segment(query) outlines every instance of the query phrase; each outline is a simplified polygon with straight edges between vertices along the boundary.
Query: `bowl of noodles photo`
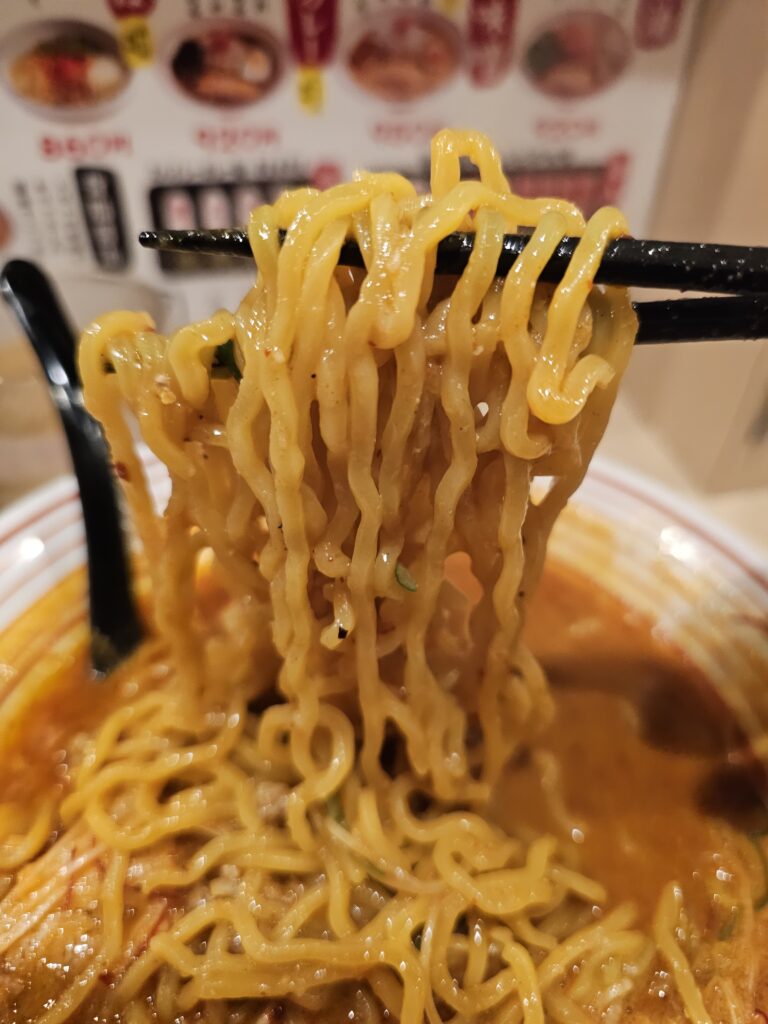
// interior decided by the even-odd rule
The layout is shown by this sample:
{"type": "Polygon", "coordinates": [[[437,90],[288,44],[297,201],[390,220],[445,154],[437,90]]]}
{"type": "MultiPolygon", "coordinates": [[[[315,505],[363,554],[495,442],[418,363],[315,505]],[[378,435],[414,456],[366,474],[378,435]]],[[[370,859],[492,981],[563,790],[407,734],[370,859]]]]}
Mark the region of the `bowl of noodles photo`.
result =
{"type": "Polygon", "coordinates": [[[597,94],[616,82],[628,66],[633,44],[619,21],[607,14],[596,11],[575,11],[559,15],[535,32],[524,53],[523,68],[530,82],[540,91],[554,98],[566,100],[579,99],[597,94]]]}
{"type": "Polygon", "coordinates": [[[254,211],[250,237],[258,274],[238,307],[160,335],[146,311],[119,310],[100,316],[82,333],[78,357],[86,407],[104,428],[135,542],[133,574],[145,637],[106,678],[91,673],[83,532],[75,481],[63,477],[7,510],[0,519],[0,1019],[52,1024],[207,1024],[498,1024],[760,1022],[768,1008],[768,830],[764,765],[768,747],[768,568],[765,558],[677,495],[595,455],[635,340],[637,320],[626,289],[594,284],[599,255],[628,225],[613,207],[585,218],[563,199],[523,200],[510,192],[493,144],[480,133],[444,131],[433,140],[432,196],[422,200],[399,174],[365,175],[325,191],[298,190],[254,211]],[[435,274],[435,245],[458,226],[475,231],[472,256],[458,275],[435,274]],[[539,276],[565,232],[583,236],[560,283],[544,284],[539,276]],[[507,277],[496,274],[508,225],[535,233],[507,277]],[[337,265],[347,234],[369,246],[367,271],[337,265]],[[460,170],[469,158],[481,178],[467,189],[460,170]]]}
{"type": "Polygon", "coordinates": [[[433,12],[405,9],[367,19],[364,30],[349,48],[346,60],[348,71],[356,83],[367,92],[385,100],[396,102],[412,101],[431,94],[450,81],[458,69],[461,61],[461,41],[455,26],[447,19],[433,12]]]}
{"type": "Polygon", "coordinates": [[[279,43],[266,29],[255,23],[243,20],[214,18],[202,21],[175,34],[167,48],[168,67],[175,83],[185,96],[197,102],[224,108],[242,107],[259,102],[270,94],[280,79],[283,65],[279,43]]]}
{"type": "Polygon", "coordinates": [[[51,119],[76,122],[98,119],[112,112],[130,83],[131,72],[121,57],[116,38],[102,27],[76,20],[58,19],[21,26],[6,36],[0,45],[0,64],[5,87],[29,109],[51,119]]]}

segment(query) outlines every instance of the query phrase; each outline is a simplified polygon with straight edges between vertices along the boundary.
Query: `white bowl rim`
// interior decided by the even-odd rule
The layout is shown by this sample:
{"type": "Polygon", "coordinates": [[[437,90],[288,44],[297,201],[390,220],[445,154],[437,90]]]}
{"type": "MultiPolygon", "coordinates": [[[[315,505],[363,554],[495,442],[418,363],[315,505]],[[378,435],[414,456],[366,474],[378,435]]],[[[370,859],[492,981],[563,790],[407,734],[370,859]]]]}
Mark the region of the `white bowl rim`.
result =
{"type": "MultiPolygon", "coordinates": [[[[728,558],[768,592],[768,553],[743,533],[725,523],[715,514],[696,501],[647,474],[598,455],[590,467],[587,475],[611,486],[617,486],[633,499],[652,506],[658,511],[675,519],[678,524],[694,533],[702,540],[728,558]]],[[[579,491],[572,500],[577,504],[579,491]]]]}

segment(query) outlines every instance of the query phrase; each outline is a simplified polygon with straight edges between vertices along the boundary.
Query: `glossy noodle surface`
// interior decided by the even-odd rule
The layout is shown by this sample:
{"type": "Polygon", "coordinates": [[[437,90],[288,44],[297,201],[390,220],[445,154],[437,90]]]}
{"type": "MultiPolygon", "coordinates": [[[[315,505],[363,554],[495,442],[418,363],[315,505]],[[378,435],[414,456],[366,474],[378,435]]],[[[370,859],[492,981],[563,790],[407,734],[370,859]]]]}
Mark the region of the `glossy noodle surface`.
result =
{"type": "MultiPolygon", "coordinates": [[[[404,178],[376,173],[320,193],[306,188],[253,211],[248,229],[259,273],[237,312],[219,312],[166,338],[142,312],[102,316],[82,336],[80,359],[86,403],[104,425],[142,545],[149,582],[150,641],[85,710],[74,737],[68,713],[50,717],[50,748],[69,751],[35,786],[37,799],[11,792],[4,805],[2,867],[9,873],[1,909],[0,954],[8,957],[8,1004],[20,1021],[358,1021],[375,1023],[619,1021],[626,1013],[663,1009],[696,1022],[742,1019],[752,1012],[761,980],[753,954],[765,854],[760,835],[744,840],[696,804],[696,770],[723,753],[717,735],[713,748],[674,762],[643,739],[643,682],[621,658],[614,674],[601,654],[600,623],[615,621],[630,648],[636,634],[594,595],[594,621],[580,624],[590,661],[574,676],[562,594],[545,589],[526,636],[524,621],[543,569],[547,538],[559,512],[582,479],[606,423],[637,325],[626,291],[593,284],[603,248],[627,229],[621,214],[612,208],[585,221],[574,207],[557,199],[523,200],[510,193],[493,146],[482,135],[441,132],[433,142],[431,196],[418,196],[404,178]],[[467,269],[455,279],[435,277],[435,246],[458,229],[475,231],[476,241],[467,269]],[[171,500],[162,514],[155,513],[142,472],[131,423],[168,469],[171,500]],[[542,268],[565,232],[583,238],[557,287],[537,281],[542,268]],[[504,232],[530,229],[532,239],[505,280],[494,276],[504,232]],[[366,271],[352,272],[336,266],[341,242],[352,235],[366,258],[366,271]],[[626,813],[600,791],[622,787],[626,813]],[[49,772],[61,771],[65,786],[52,797],[49,772]],[[657,778],[667,794],[648,798],[647,787],[657,778]],[[684,826],[691,840],[683,851],[676,839],[684,826]],[[724,861],[711,876],[712,850],[724,861]]],[[[28,693],[43,692],[49,675],[20,647],[29,664],[28,693]]],[[[45,737],[21,729],[20,765],[45,737]]]]}

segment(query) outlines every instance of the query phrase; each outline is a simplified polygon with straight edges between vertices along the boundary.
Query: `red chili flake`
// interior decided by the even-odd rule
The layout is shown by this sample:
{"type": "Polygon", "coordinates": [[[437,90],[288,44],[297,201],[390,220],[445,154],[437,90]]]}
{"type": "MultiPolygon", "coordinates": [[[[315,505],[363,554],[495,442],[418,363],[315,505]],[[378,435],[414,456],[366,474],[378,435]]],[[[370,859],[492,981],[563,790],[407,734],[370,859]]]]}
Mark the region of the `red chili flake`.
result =
{"type": "Polygon", "coordinates": [[[66,910],[70,910],[72,906],[72,899],[75,883],[75,879],[71,876],[68,882],[64,897],[62,901],[62,908],[66,910]]]}
{"type": "Polygon", "coordinates": [[[152,938],[159,932],[170,918],[170,909],[167,901],[163,900],[159,915],[144,937],[133,955],[136,958],[140,957],[148,948],[152,938]]]}
{"type": "Polygon", "coordinates": [[[122,480],[128,482],[130,481],[130,474],[126,465],[120,461],[114,463],[114,467],[118,477],[122,480]]]}

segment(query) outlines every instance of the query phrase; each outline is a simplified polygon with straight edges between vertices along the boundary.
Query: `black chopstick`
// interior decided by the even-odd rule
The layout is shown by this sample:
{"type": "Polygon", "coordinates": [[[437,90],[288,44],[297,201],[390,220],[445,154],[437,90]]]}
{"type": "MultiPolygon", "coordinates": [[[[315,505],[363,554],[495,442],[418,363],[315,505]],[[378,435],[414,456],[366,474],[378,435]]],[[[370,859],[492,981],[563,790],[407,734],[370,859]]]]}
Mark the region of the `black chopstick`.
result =
{"type": "Polygon", "coordinates": [[[652,344],[682,342],[733,340],[737,339],[752,340],[768,337],[768,295],[754,296],[681,299],[633,303],[639,322],[636,344],[652,344]]]}
{"type": "MultiPolygon", "coordinates": [[[[768,248],[645,240],[623,237],[611,242],[603,256],[596,280],[606,284],[732,294],[768,294],[768,248]]],[[[140,245],[154,250],[249,258],[253,257],[247,234],[242,228],[217,231],[201,230],[179,231],[142,231],[139,236],[140,245]]],[[[438,271],[449,274],[459,273],[465,266],[475,238],[472,233],[454,233],[443,240],[438,247],[438,271]]],[[[542,273],[542,280],[560,281],[579,239],[565,236],[542,273]]],[[[506,274],[528,241],[528,235],[507,235],[498,265],[499,275],[506,274]]],[[[354,241],[346,241],[342,247],[339,262],[344,265],[363,267],[362,255],[354,241]]]]}

